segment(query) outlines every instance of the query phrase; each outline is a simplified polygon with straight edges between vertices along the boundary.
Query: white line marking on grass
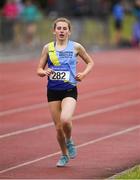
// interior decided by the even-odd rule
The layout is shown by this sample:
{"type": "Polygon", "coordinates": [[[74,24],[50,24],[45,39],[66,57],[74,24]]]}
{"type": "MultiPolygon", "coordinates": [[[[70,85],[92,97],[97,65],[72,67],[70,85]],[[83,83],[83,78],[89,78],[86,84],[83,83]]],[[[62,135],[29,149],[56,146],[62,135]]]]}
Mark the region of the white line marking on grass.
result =
{"type": "MultiPolygon", "coordinates": [[[[92,111],[77,115],[72,118],[72,120],[75,120],[87,117],[92,116],[99,114],[105,113],[108,112],[115,110],[117,110],[123,108],[129,107],[135,105],[140,104],[140,99],[136,100],[134,100],[119,104],[118,104],[111,106],[110,106],[106,108],[99,109],[92,111]]],[[[53,123],[50,122],[50,123],[43,124],[38,126],[34,126],[34,127],[21,130],[16,131],[9,133],[1,135],[0,134],[0,139],[3,139],[4,138],[13,136],[25,133],[35,131],[40,129],[47,128],[53,126],[53,123]]]]}
{"type": "MultiPolygon", "coordinates": [[[[114,180],[119,178],[117,177],[127,174],[132,171],[136,168],[139,167],[140,169],[140,164],[136,165],[132,166],[134,167],[129,167],[129,168],[118,173],[104,180],[114,180]]],[[[131,178],[130,180],[132,180],[131,178]]],[[[137,178],[137,180],[138,180],[138,179],[137,178]]]]}
{"type": "MultiPolygon", "coordinates": [[[[120,91],[131,90],[135,88],[138,88],[140,85],[139,83],[135,83],[135,84],[128,85],[124,85],[116,87],[109,88],[105,89],[92,92],[91,93],[81,94],[79,100],[84,100],[84,99],[100,95],[103,95],[113,93],[120,91]]],[[[40,103],[32,105],[31,105],[18,108],[11,109],[3,111],[0,112],[0,117],[13,114],[16,113],[17,113],[33,110],[46,107],[48,106],[48,103],[40,103]]]]}
{"type": "MultiPolygon", "coordinates": [[[[140,128],[140,125],[136,125],[138,126],[134,126],[130,128],[120,131],[110,134],[106,136],[104,136],[100,138],[95,139],[82,144],[75,146],[78,148],[84,147],[89,145],[94,144],[98,142],[105,141],[103,140],[109,139],[113,137],[114,137],[125,134],[132,131],[136,130],[140,128]]],[[[53,157],[61,153],[59,150],[58,152],[57,152],[44,156],[41,157],[33,160],[32,161],[28,161],[24,163],[22,163],[18,165],[13,166],[6,169],[1,170],[0,173],[0,174],[14,170],[19,168],[25,166],[35,163],[48,158],[53,157]]]]}

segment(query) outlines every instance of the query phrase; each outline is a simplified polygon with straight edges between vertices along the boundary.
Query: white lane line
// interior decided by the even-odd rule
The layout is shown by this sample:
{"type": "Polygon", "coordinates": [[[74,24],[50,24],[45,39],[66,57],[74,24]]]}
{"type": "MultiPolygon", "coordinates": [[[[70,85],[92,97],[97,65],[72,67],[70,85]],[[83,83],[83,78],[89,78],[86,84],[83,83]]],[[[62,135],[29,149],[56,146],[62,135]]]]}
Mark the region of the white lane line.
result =
{"type": "Polygon", "coordinates": [[[0,135],[0,139],[3,139],[4,138],[13,136],[26,133],[34,131],[41,129],[51,127],[49,126],[53,126],[53,123],[51,122],[49,123],[43,124],[29,128],[24,129],[11,132],[6,134],[0,135]]]}
{"type": "MultiPolygon", "coordinates": [[[[105,113],[108,112],[115,110],[118,110],[119,109],[128,107],[140,104],[140,99],[136,99],[138,100],[133,100],[123,103],[118,104],[104,108],[95,110],[93,111],[91,111],[77,115],[72,118],[72,120],[75,120],[87,117],[92,116],[99,114],[105,113]]],[[[1,135],[0,134],[0,139],[3,139],[4,138],[13,136],[25,133],[35,131],[40,129],[47,128],[53,126],[53,123],[50,122],[50,123],[43,124],[38,126],[34,126],[34,127],[21,130],[16,131],[9,133],[1,135]]]]}
{"type": "Polygon", "coordinates": [[[47,107],[48,105],[48,103],[37,103],[39,104],[30,105],[18,108],[10,109],[5,111],[1,111],[0,113],[0,117],[13,114],[16,113],[18,113],[28,111],[37,109],[47,107]]]}
{"type": "MultiPolygon", "coordinates": [[[[95,91],[90,93],[82,94],[79,96],[79,100],[83,100],[84,99],[89,98],[100,95],[104,95],[117,92],[120,91],[131,90],[137,88],[139,88],[140,84],[139,83],[135,83],[135,84],[128,85],[124,85],[116,87],[109,88],[101,90],[95,91]]],[[[32,105],[31,105],[18,108],[10,109],[5,111],[1,111],[0,113],[0,117],[12,114],[17,113],[33,110],[46,107],[48,106],[48,103],[40,103],[32,105]]]]}
{"type": "Polygon", "coordinates": [[[126,129],[122,131],[119,131],[109,135],[96,139],[82,144],[77,146],[78,148],[86,146],[97,142],[102,141],[106,139],[107,139],[117,136],[130,132],[136,130],[140,128],[140,125],[136,125],[138,126],[134,126],[130,128],[126,129]]]}
{"type": "Polygon", "coordinates": [[[130,107],[131,106],[140,104],[140,99],[136,99],[138,100],[133,100],[123,103],[118,104],[111,106],[110,106],[106,108],[98,109],[94,111],[92,111],[82,114],[78,115],[74,117],[73,118],[73,119],[77,119],[86,117],[95,115],[108,112],[115,110],[117,110],[123,108],[130,107]]]}
{"type": "MultiPolygon", "coordinates": [[[[100,138],[95,139],[82,144],[75,146],[78,148],[84,147],[89,145],[94,144],[98,142],[99,142],[109,139],[113,137],[119,136],[130,132],[136,130],[140,128],[140,125],[136,125],[138,126],[134,126],[124,130],[113,133],[106,136],[104,136],[100,138]]],[[[53,157],[61,153],[59,150],[58,152],[57,152],[44,156],[41,157],[33,160],[31,161],[27,161],[27,162],[16,165],[2,170],[0,170],[0,174],[14,170],[19,168],[25,166],[35,163],[48,158],[53,157]]]]}
{"type": "Polygon", "coordinates": [[[81,95],[79,99],[84,99],[96,96],[109,94],[118,92],[119,91],[132,90],[136,88],[139,88],[140,87],[140,83],[136,83],[134,84],[130,84],[114,87],[113,87],[105,89],[101,90],[103,89],[94,92],[88,93],[81,95]]]}

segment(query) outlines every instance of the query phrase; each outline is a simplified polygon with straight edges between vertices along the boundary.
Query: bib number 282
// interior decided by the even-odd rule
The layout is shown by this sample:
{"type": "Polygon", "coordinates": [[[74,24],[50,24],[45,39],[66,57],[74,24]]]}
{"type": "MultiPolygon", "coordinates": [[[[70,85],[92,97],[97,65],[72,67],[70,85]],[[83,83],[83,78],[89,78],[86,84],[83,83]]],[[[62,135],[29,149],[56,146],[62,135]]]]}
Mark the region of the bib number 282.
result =
{"type": "Polygon", "coordinates": [[[69,79],[70,73],[67,71],[55,71],[50,75],[50,79],[53,80],[65,80],[69,81],[69,79]]]}

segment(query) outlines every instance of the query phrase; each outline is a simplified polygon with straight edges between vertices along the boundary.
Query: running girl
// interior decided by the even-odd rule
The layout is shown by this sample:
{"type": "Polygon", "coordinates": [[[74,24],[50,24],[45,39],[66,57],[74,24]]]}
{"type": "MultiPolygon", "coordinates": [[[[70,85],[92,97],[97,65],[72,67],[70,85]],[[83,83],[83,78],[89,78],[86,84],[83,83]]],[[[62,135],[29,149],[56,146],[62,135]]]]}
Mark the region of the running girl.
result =
{"type": "Polygon", "coordinates": [[[86,51],[84,47],[80,44],[76,42],[69,40],[71,33],[71,24],[69,20],[65,18],[59,18],[55,20],[53,28],[53,33],[55,37],[55,41],[49,43],[44,46],[40,59],[37,70],[37,74],[41,77],[48,76],[47,95],[48,101],[51,114],[56,128],[57,134],[57,138],[62,154],[56,165],[57,167],[61,167],[65,166],[68,162],[70,158],[75,158],[77,153],[76,149],[75,144],[72,138],[72,116],[76,107],[77,97],[77,85],[76,87],[78,81],[82,81],[85,77],[92,69],[94,63],[92,59],[86,51]],[[84,71],[80,72],[76,72],[77,58],[79,55],[86,65],[84,71]],[[45,68],[47,64],[47,68],[45,68]]]}

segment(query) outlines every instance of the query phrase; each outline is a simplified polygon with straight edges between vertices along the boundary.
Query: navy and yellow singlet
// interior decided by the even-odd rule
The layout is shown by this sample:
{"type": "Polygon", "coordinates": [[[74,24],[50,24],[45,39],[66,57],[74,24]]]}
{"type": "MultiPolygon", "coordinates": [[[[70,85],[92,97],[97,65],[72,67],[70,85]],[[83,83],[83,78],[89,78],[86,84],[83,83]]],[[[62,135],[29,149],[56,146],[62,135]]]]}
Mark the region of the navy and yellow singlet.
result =
{"type": "Polygon", "coordinates": [[[48,68],[50,68],[54,71],[53,72],[48,78],[48,89],[57,90],[65,90],[70,89],[76,86],[77,82],[75,78],[76,72],[76,64],[77,60],[76,55],[74,51],[74,42],[72,41],[68,41],[67,47],[63,50],[61,51],[57,51],[55,48],[55,43],[53,42],[49,43],[48,48],[48,64],[48,68]]]}

